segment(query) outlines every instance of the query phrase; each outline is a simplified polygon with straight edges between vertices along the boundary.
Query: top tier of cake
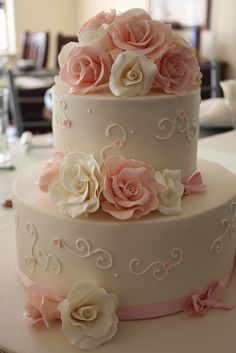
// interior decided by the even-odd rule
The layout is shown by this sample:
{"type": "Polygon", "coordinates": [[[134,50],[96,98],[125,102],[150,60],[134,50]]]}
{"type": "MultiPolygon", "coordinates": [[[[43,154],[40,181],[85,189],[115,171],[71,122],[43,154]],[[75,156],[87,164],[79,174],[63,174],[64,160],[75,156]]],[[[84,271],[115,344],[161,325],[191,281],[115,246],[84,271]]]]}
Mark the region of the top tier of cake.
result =
{"type": "Polygon", "coordinates": [[[201,75],[198,62],[190,45],[172,31],[171,26],[154,20],[143,9],[132,9],[122,14],[112,11],[108,13],[102,12],[89,20],[78,31],[78,42],[66,43],[58,57],[60,70],[53,89],[53,119],[54,151],[52,160],[43,168],[39,180],[39,188],[47,193],[63,214],[74,218],[93,213],[101,209],[119,220],[137,219],[157,210],[164,215],[175,215],[181,213],[181,199],[184,194],[205,191],[205,185],[197,168],[198,115],[200,100],[200,91],[201,75]]]}
{"type": "Polygon", "coordinates": [[[118,154],[128,159],[140,160],[152,165],[155,170],[174,169],[180,169],[182,178],[190,175],[196,168],[198,131],[198,114],[200,99],[199,88],[183,96],[165,95],[158,95],[153,92],[141,97],[115,97],[110,94],[100,94],[80,95],[68,93],[67,88],[60,86],[53,86],[53,118],[54,150],[66,153],[77,150],[91,154],[101,163],[108,155],[118,154]]]}
{"type": "Polygon", "coordinates": [[[200,100],[200,91],[201,75],[198,62],[190,45],[173,31],[170,25],[153,20],[143,9],[132,9],[120,15],[114,9],[110,12],[102,12],[88,20],[78,31],[78,42],[70,42],[64,46],[58,58],[60,69],[53,92],[53,126],[55,151],[67,154],[74,151],[93,155],[100,167],[105,165],[106,156],[117,155],[151,165],[153,169],[161,172],[166,169],[181,171],[181,179],[190,176],[196,169],[198,129],[198,112],[200,100]]]}

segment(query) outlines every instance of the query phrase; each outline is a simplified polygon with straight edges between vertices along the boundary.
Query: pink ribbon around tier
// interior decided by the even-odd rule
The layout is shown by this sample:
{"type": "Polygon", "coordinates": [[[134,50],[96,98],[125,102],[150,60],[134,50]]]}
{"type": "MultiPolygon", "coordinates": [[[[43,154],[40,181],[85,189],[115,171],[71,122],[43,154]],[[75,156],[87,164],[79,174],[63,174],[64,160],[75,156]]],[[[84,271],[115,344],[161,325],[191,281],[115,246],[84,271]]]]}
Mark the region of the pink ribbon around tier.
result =
{"type": "MultiPolygon", "coordinates": [[[[221,302],[220,301],[226,288],[229,284],[232,276],[232,270],[231,272],[219,280],[214,282],[209,286],[203,290],[181,298],[159,303],[138,305],[118,306],[117,313],[119,320],[130,320],[154,318],[168,315],[183,311],[189,311],[196,315],[202,315],[206,313],[208,309],[212,308],[223,309],[232,309],[235,305],[227,305],[221,302]]],[[[37,284],[21,271],[22,270],[17,266],[17,273],[20,280],[26,289],[37,284]]]]}

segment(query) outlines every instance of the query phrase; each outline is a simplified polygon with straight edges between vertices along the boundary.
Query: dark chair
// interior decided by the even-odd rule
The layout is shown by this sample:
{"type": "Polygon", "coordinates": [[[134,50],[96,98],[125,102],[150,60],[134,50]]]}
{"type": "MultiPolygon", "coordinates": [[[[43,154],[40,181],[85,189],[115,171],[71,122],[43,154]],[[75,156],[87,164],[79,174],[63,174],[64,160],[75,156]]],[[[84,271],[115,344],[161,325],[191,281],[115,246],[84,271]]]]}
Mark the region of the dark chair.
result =
{"type": "Polygon", "coordinates": [[[28,59],[33,60],[35,64],[35,68],[38,69],[46,67],[48,54],[49,42],[49,34],[46,32],[40,32],[32,33],[27,31],[22,34],[22,50],[21,59],[28,59]]]}
{"type": "Polygon", "coordinates": [[[44,99],[44,95],[48,87],[43,88],[33,89],[18,89],[15,83],[16,78],[13,70],[8,70],[8,81],[10,93],[9,96],[9,104],[11,119],[16,128],[17,134],[19,138],[24,131],[30,131],[34,133],[44,133],[52,131],[50,114],[49,117],[45,108],[44,99]]]}
{"type": "Polygon", "coordinates": [[[40,32],[34,33],[28,32],[24,32],[22,36],[22,52],[21,59],[18,63],[18,68],[8,71],[8,77],[10,92],[10,113],[12,121],[16,126],[18,137],[25,131],[28,130],[34,133],[43,133],[51,130],[51,122],[50,118],[51,114],[46,110],[44,102],[44,96],[47,89],[53,85],[53,74],[48,71],[45,67],[47,62],[49,43],[49,34],[46,32],[40,32]],[[28,59],[33,62],[33,66],[28,66],[28,59]],[[22,62],[27,64],[22,66],[22,62]]]}
{"type": "Polygon", "coordinates": [[[56,61],[56,67],[60,66],[58,64],[58,60],[57,58],[60,52],[64,45],[68,43],[69,42],[78,42],[78,37],[76,36],[67,36],[60,33],[57,36],[57,49],[56,54],[57,52],[56,61]]]}

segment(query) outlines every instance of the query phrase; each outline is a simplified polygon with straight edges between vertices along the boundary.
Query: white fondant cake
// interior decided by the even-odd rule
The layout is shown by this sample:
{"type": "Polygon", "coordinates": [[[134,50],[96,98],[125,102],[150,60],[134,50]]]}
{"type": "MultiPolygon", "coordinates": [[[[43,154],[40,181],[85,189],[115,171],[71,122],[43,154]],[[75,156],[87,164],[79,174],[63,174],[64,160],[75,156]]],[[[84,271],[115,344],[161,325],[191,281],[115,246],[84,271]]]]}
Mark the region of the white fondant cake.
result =
{"type": "Polygon", "coordinates": [[[170,26],[153,20],[142,9],[133,9],[121,15],[103,12],[88,21],[79,31],[79,43],[68,43],[59,56],[60,73],[53,90],[53,119],[54,151],[52,161],[31,167],[18,176],[14,185],[18,274],[28,293],[24,316],[31,325],[42,321],[48,328],[56,320],[61,320],[63,333],[70,343],[81,349],[93,349],[110,340],[116,334],[118,320],[146,319],[184,311],[201,315],[211,308],[228,309],[233,308],[220,301],[230,281],[235,255],[234,237],[236,217],[236,199],[235,176],[221,167],[209,162],[197,161],[198,115],[200,100],[200,75],[198,63],[189,45],[173,33],[170,26]]]}

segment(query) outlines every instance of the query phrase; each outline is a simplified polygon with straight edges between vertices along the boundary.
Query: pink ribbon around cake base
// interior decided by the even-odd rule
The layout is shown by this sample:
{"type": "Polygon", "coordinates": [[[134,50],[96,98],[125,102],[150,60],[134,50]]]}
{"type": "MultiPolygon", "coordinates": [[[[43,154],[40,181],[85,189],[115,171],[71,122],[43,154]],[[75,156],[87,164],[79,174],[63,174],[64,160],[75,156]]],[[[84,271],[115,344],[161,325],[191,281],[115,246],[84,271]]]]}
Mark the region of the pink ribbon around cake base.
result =
{"type": "MultiPolygon", "coordinates": [[[[117,313],[119,320],[131,320],[155,318],[172,314],[183,311],[190,311],[196,315],[202,315],[206,313],[208,309],[212,308],[223,309],[232,309],[235,305],[228,305],[220,302],[226,288],[229,284],[232,276],[232,270],[231,272],[219,280],[214,282],[208,287],[201,291],[185,297],[160,303],[138,305],[118,306],[117,313]]],[[[22,271],[18,266],[16,270],[19,278],[26,289],[37,284],[26,275],[22,271]]]]}
{"type": "Polygon", "coordinates": [[[181,298],[165,302],[159,303],[149,304],[130,306],[118,306],[117,314],[120,320],[126,320],[143,319],[159,317],[174,314],[178,312],[185,311],[190,311],[194,314],[198,315],[202,315],[206,313],[208,309],[213,308],[224,309],[228,310],[233,309],[234,305],[228,305],[220,302],[226,288],[229,284],[232,276],[232,272],[231,272],[218,281],[213,282],[210,286],[206,288],[202,291],[196,294],[194,294],[181,298]]]}

